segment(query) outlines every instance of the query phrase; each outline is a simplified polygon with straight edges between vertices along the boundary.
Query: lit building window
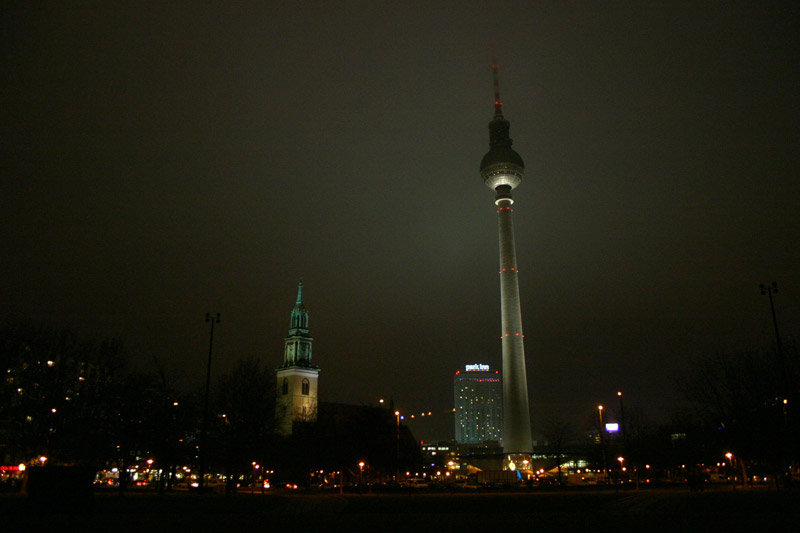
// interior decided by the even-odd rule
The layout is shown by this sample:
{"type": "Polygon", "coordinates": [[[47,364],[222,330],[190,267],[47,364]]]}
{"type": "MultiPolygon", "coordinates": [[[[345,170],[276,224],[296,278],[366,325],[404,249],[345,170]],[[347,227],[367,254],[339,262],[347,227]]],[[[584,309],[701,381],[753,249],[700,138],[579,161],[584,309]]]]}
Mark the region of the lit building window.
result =
{"type": "Polygon", "coordinates": [[[308,379],[303,379],[302,386],[302,394],[305,395],[309,395],[310,384],[309,383],[308,379]]]}

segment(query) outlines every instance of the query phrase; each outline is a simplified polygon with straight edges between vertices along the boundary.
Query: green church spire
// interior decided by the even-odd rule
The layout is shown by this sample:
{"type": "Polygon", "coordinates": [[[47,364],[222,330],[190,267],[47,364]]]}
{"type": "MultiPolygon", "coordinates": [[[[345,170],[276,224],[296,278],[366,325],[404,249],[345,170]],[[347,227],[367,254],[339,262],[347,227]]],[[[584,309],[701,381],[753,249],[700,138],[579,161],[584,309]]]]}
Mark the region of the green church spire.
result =
{"type": "Polygon", "coordinates": [[[298,290],[296,302],[291,314],[289,336],[301,335],[308,335],[308,313],[304,305],[303,298],[303,284],[301,279],[298,286],[298,290]]]}
{"type": "Polygon", "coordinates": [[[309,335],[309,321],[308,312],[305,307],[303,296],[303,283],[301,279],[298,285],[298,291],[295,305],[290,316],[290,326],[288,335],[285,339],[285,350],[283,367],[291,367],[295,366],[306,367],[313,367],[311,362],[313,338],[309,335]]]}

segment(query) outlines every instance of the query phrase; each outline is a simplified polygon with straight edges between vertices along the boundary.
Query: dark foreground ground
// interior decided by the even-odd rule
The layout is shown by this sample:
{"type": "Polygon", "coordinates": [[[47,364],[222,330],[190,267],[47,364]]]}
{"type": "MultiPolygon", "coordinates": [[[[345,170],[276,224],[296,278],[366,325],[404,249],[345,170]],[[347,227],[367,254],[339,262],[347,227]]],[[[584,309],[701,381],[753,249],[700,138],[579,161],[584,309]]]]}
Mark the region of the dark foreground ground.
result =
{"type": "Polygon", "coordinates": [[[151,493],[131,493],[121,498],[115,494],[96,494],[90,506],[56,509],[35,505],[19,494],[0,495],[0,527],[6,531],[176,531],[180,532],[207,531],[354,531],[358,533],[369,531],[579,531],[669,531],[673,532],[716,531],[754,531],[759,532],[800,531],[800,490],[751,489],[734,491],[726,488],[696,493],[681,489],[670,489],[617,492],[610,490],[586,490],[522,493],[338,495],[279,492],[262,495],[238,494],[230,496],[172,493],[161,496],[151,493]]]}

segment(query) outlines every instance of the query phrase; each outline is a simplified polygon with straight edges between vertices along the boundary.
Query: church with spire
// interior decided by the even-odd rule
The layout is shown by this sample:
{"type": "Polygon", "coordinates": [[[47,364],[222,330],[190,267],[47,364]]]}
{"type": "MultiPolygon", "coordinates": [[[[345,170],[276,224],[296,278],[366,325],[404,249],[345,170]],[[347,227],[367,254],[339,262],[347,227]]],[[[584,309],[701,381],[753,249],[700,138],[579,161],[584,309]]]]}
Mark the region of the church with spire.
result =
{"type": "Polygon", "coordinates": [[[309,335],[308,312],[305,307],[303,296],[303,285],[302,280],[298,286],[297,300],[291,314],[288,336],[284,340],[284,360],[282,366],[277,369],[277,390],[276,413],[278,432],[285,436],[291,434],[294,422],[312,422],[317,419],[318,405],[318,377],[321,369],[312,364],[312,350],[313,338],[309,335]]]}

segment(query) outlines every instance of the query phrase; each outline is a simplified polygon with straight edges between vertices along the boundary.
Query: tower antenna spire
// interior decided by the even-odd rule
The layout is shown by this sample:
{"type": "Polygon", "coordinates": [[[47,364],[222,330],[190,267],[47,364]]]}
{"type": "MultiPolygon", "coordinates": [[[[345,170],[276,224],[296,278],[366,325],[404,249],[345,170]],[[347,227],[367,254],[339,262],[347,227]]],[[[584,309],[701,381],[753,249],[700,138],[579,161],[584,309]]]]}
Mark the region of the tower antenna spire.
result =
{"type": "Polygon", "coordinates": [[[495,100],[494,104],[495,108],[495,115],[499,115],[502,116],[502,102],[500,97],[499,86],[499,79],[498,70],[499,68],[496,62],[493,62],[492,65],[493,78],[494,88],[494,94],[495,100]]]}
{"type": "Polygon", "coordinates": [[[497,61],[496,42],[492,41],[492,63],[491,65],[493,76],[494,96],[495,116],[502,116],[502,102],[500,97],[499,84],[499,66],[497,61]]]}

